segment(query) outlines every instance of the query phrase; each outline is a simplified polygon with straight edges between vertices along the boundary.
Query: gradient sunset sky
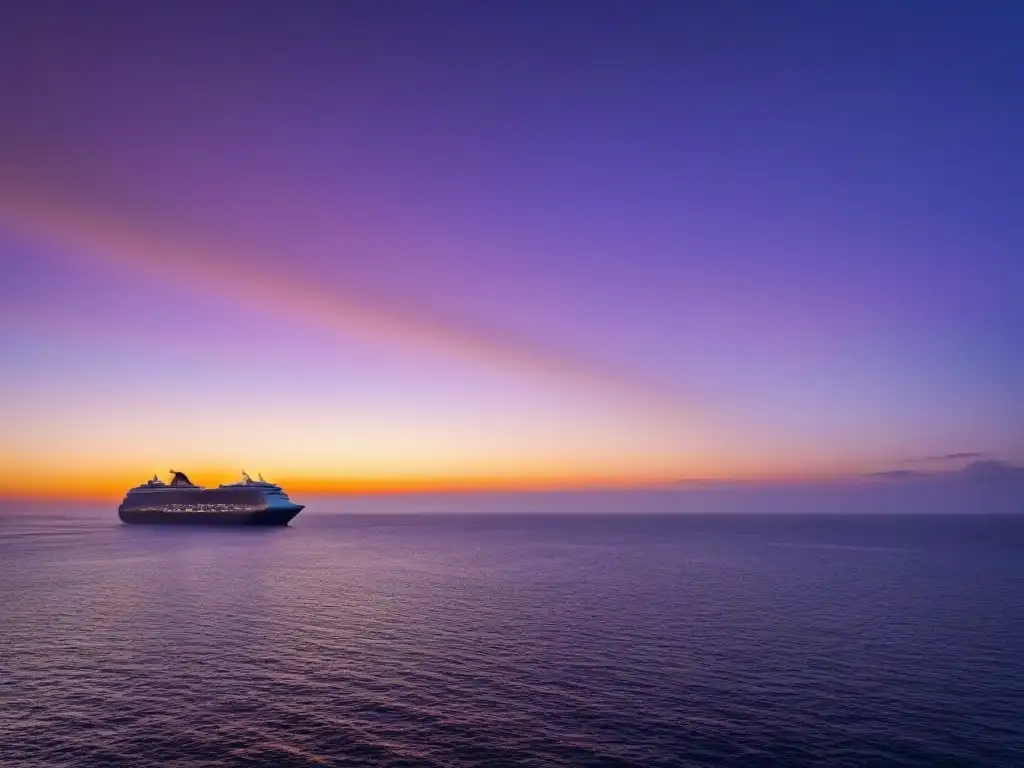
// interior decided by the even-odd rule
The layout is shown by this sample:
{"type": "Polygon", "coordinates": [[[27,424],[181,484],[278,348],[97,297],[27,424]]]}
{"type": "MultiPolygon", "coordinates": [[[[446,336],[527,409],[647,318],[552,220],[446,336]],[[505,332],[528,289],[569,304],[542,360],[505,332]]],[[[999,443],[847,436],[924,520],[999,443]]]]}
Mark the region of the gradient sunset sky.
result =
{"type": "Polygon", "coordinates": [[[907,2],[508,3],[400,2],[33,2],[0,11],[0,494],[111,495],[173,465],[210,484],[249,470],[306,490],[657,485],[690,478],[797,478],[868,474],[921,458],[969,451],[1024,462],[1024,4],[1019,3],[907,2]]]}

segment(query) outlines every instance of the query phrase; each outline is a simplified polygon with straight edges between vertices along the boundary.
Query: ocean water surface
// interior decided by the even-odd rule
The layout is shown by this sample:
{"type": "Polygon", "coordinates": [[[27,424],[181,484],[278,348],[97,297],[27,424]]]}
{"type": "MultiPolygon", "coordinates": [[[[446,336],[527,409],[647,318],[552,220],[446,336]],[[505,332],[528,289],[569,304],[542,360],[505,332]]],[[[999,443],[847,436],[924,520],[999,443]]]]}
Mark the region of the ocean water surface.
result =
{"type": "Polygon", "coordinates": [[[597,766],[800,765],[1013,766],[1024,762],[1024,516],[657,515],[300,515],[290,528],[275,530],[197,530],[120,525],[115,517],[52,512],[0,516],[0,766],[597,766]]]}

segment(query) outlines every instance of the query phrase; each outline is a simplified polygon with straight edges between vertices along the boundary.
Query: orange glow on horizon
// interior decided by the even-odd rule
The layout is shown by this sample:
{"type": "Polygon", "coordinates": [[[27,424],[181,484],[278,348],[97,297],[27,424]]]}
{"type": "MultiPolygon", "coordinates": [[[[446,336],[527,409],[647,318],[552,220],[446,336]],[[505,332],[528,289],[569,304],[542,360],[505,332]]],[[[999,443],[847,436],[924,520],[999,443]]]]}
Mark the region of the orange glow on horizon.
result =
{"type": "MultiPolygon", "coordinates": [[[[819,483],[848,479],[856,475],[834,472],[824,472],[816,474],[779,473],[771,474],[703,474],[699,477],[660,474],[638,475],[537,475],[515,477],[495,475],[463,476],[405,476],[316,477],[281,476],[271,475],[268,479],[279,484],[297,501],[302,502],[302,496],[388,495],[448,493],[517,493],[575,491],[615,491],[699,488],[704,484],[727,483],[776,485],[791,483],[819,483]]],[[[145,472],[88,478],[60,476],[45,477],[38,474],[20,478],[6,478],[0,486],[0,499],[18,501],[77,501],[116,502],[122,498],[128,489],[145,481],[145,472]]],[[[190,472],[189,477],[200,486],[211,487],[237,480],[239,472],[221,471],[190,472]]]]}
{"type": "MultiPolygon", "coordinates": [[[[512,492],[651,487],[673,482],[675,478],[659,477],[637,478],[623,477],[615,478],[582,476],[568,477],[418,477],[414,476],[333,478],[327,477],[273,477],[267,478],[279,484],[294,498],[304,494],[316,495],[440,493],[451,492],[512,492]]],[[[145,480],[142,476],[134,475],[130,477],[110,476],[87,480],[79,478],[71,480],[54,477],[49,480],[38,476],[0,485],[0,498],[35,500],[119,500],[127,490],[145,480]]],[[[189,476],[198,484],[210,487],[237,479],[237,473],[224,473],[211,480],[208,473],[189,472],[189,476]]]]}

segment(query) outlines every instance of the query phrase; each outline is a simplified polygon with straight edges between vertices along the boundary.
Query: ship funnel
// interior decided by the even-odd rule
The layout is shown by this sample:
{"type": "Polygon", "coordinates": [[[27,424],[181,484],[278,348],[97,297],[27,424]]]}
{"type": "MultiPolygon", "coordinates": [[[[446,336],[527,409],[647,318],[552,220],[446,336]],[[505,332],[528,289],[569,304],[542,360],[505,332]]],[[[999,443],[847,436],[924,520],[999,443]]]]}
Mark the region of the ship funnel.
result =
{"type": "Polygon", "coordinates": [[[191,486],[193,485],[185,473],[173,470],[170,470],[173,476],[171,485],[182,485],[191,486]]]}

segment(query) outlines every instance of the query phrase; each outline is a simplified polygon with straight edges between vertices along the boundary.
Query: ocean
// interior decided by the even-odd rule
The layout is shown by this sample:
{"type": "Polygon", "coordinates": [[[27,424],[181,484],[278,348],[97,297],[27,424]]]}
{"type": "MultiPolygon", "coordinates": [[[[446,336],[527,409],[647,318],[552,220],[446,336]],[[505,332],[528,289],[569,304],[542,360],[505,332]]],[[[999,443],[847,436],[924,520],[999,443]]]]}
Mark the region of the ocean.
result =
{"type": "Polygon", "coordinates": [[[65,766],[1024,766],[1024,516],[398,514],[376,515],[302,513],[287,530],[181,529],[120,525],[113,509],[100,516],[51,511],[0,516],[0,765],[9,768],[65,766]]]}

